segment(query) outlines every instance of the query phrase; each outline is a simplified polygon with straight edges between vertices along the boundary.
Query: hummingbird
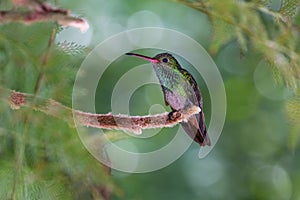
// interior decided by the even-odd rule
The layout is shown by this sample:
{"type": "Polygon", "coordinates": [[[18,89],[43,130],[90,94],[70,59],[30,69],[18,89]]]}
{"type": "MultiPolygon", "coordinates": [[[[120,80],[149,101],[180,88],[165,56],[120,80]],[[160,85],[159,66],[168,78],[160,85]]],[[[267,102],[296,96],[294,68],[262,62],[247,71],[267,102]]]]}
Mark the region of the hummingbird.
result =
{"type": "Polygon", "coordinates": [[[186,69],[182,68],[178,61],[169,53],[160,53],[153,57],[149,57],[144,55],[133,53],[126,53],[126,55],[134,56],[145,60],[150,62],[153,66],[155,72],[161,85],[164,96],[165,104],[171,107],[172,112],[170,112],[169,117],[171,117],[173,112],[181,110],[193,105],[200,107],[200,112],[192,116],[186,121],[181,122],[181,124],[186,133],[196,142],[202,146],[208,145],[212,145],[211,144],[204,121],[204,114],[202,109],[203,105],[202,97],[199,89],[197,83],[192,75],[186,69]]]}

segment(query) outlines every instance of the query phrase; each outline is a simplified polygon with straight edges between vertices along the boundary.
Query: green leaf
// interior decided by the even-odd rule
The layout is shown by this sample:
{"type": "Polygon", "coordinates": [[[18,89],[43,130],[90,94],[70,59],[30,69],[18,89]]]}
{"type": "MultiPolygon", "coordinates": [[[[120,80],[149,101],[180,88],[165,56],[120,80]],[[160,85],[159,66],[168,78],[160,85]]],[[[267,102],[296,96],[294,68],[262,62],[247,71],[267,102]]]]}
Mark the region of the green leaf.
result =
{"type": "Polygon", "coordinates": [[[237,40],[239,44],[241,51],[244,55],[245,51],[246,53],[248,49],[247,44],[247,40],[245,34],[242,34],[244,33],[240,30],[241,29],[237,27],[236,30],[236,34],[237,40]]]}
{"type": "Polygon", "coordinates": [[[291,125],[290,135],[289,140],[289,145],[291,149],[295,149],[298,144],[299,144],[300,138],[300,127],[299,123],[300,115],[300,96],[295,96],[286,102],[285,110],[288,117],[289,121],[291,125]]]}
{"type": "Polygon", "coordinates": [[[220,49],[223,46],[233,39],[235,35],[234,28],[232,25],[228,24],[221,20],[214,19],[212,23],[213,35],[213,39],[212,43],[210,47],[210,52],[213,54],[217,53],[220,49]]]}
{"type": "Polygon", "coordinates": [[[0,199],[10,199],[12,192],[15,178],[15,174],[14,167],[12,164],[12,163],[2,161],[0,164],[0,199]]]}
{"type": "Polygon", "coordinates": [[[300,2],[300,0],[283,0],[283,2],[279,11],[279,13],[280,13],[286,17],[289,18],[293,18],[296,14],[296,12],[300,2]]]}
{"type": "Polygon", "coordinates": [[[271,1],[272,0],[253,0],[252,2],[259,5],[266,6],[270,5],[271,1]]]}

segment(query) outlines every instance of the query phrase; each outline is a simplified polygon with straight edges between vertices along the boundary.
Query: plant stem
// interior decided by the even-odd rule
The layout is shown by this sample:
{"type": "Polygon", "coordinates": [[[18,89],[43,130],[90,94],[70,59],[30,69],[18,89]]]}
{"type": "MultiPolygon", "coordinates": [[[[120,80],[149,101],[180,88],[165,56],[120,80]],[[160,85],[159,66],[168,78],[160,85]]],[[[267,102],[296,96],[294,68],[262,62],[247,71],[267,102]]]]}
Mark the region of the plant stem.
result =
{"type": "Polygon", "coordinates": [[[36,84],[34,91],[34,95],[36,96],[39,92],[43,82],[44,78],[45,69],[47,65],[49,57],[50,50],[53,44],[55,38],[56,32],[56,27],[54,27],[50,36],[47,48],[45,53],[42,59],[41,67],[40,70],[36,84]]]}

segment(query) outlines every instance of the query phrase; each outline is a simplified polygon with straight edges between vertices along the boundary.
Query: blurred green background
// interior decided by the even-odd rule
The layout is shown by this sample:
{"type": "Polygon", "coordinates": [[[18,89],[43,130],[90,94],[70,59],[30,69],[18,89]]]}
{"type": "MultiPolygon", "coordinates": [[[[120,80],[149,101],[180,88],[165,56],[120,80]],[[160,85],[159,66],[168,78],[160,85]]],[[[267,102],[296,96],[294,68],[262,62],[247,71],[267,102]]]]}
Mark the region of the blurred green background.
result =
{"type": "MultiPolygon", "coordinates": [[[[112,187],[112,199],[140,200],[189,199],[255,199],[268,200],[300,199],[300,167],[299,128],[289,121],[289,109],[299,117],[299,107],[289,107],[289,100],[294,97],[293,90],[276,81],[272,67],[256,49],[249,45],[247,52],[242,52],[237,39],[231,39],[215,53],[209,53],[220,70],[225,85],[227,98],[227,114],[224,129],[216,145],[210,154],[203,159],[198,159],[199,144],[194,143],[182,157],[167,167],[157,171],[143,174],[132,174],[111,170],[111,177],[104,173],[102,167],[84,148],[77,135],[75,130],[62,121],[29,109],[12,111],[7,104],[1,103],[0,108],[0,192],[2,199],[47,199],[102,199],[96,194],[99,185],[112,187]],[[10,195],[16,186],[19,195],[10,195]]],[[[143,1],[135,0],[109,0],[67,1],[60,0],[49,2],[60,7],[70,9],[74,14],[84,17],[90,23],[90,28],[85,34],[73,28],[68,28],[58,31],[45,72],[46,79],[38,95],[47,98],[52,98],[66,105],[71,106],[72,87],[76,72],[86,54],[72,54],[73,48],[79,49],[81,45],[87,47],[84,51],[88,52],[102,41],[115,34],[133,28],[153,26],[174,29],[191,37],[202,45],[209,52],[213,41],[213,33],[211,23],[207,15],[174,1],[162,0],[143,1]],[[67,49],[60,44],[65,41],[78,44],[67,49]]],[[[33,94],[40,67],[40,63],[53,28],[53,23],[42,23],[28,26],[17,24],[8,24],[0,26],[0,82],[3,87],[33,94]]],[[[125,59],[119,59],[112,64],[99,82],[95,107],[100,114],[110,112],[112,90],[120,76],[142,61],[138,60],[134,63],[123,63],[125,59]]],[[[162,104],[154,113],[158,113],[165,108],[162,93],[158,85],[149,85],[139,88],[130,99],[130,115],[146,115],[153,104],[162,104]]],[[[135,144],[135,150],[144,151],[159,147],[173,137],[172,133],[176,128],[167,129],[152,139],[126,139],[115,142],[119,145],[131,149],[130,145],[135,144]]],[[[203,96],[204,108],[208,125],[210,115],[210,96],[201,75],[197,74],[196,77],[203,96]]],[[[262,16],[266,27],[272,27],[274,22],[268,18],[262,16]]],[[[7,1],[2,1],[2,9],[9,9],[12,5],[7,1]]],[[[280,4],[280,0],[269,2],[275,10],[280,4]]]]}

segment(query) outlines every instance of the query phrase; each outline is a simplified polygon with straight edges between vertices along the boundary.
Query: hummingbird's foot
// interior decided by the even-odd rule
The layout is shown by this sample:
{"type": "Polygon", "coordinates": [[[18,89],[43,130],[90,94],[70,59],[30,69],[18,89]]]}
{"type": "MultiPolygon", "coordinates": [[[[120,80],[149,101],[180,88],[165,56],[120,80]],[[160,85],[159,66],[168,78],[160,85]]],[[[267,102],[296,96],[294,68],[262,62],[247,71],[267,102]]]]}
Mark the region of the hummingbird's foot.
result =
{"type": "Polygon", "coordinates": [[[180,117],[181,114],[177,111],[175,110],[170,112],[169,111],[168,118],[168,119],[173,121],[175,119],[179,117],[180,117]]]}

